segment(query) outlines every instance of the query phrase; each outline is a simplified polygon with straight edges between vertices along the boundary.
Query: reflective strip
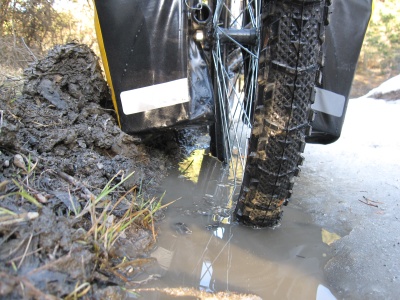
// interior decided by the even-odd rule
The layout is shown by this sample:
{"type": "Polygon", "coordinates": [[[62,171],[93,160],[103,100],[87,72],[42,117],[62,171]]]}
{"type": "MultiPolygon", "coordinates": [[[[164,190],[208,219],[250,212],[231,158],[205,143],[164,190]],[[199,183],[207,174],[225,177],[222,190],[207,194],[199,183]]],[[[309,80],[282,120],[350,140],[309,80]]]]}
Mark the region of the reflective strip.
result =
{"type": "Polygon", "coordinates": [[[174,105],[189,102],[188,85],[188,79],[186,78],[181,79],[164,83],[127,91],[123,91],[120,95],[123,111],[125,115],[128,115],[174,105]]]}
{"type": "Polygon", "coordinates": [[[315,87],[315,92],[316,90],[315,101],[310,108],[336,117],[342,117],[346,100],[345,96],[326,90],[315,87]]]}

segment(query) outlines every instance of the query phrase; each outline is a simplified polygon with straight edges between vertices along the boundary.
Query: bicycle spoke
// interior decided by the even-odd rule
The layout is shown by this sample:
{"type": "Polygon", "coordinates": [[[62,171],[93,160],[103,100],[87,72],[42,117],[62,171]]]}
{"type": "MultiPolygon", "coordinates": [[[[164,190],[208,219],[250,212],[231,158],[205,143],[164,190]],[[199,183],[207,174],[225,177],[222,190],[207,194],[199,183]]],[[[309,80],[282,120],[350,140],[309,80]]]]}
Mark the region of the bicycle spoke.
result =
{"type": "MultiPolygon", "coordinates": [[[[257,90],[257,82],[259,51],[260,15],[259,17],[260,5],[260,0],[253,0],[245,1],[246,5],[240,9],[228,6],[224,1],[218,0],[215,7],[214,20],[215,43],[212,52],[213,62],[215,71],[217,99],[220,112],[220,123],[225,149],[225,157],[232,173],[233,177],[234,185],[241,182],[246,162],[247,154],[248,138],[250,137],[251,123],[251,112],[253,108],[257,90]],[[243,29],[248,30],[249,27],[256,32],[254,45],[244,44],[229,35],[229,29],[243,29]],[[246,17],[248,19],[244,25],[246,17]],[[224,22],[228,24],[224,27],[224,22]]],[[[235,3],[235,5],[240,5],[241,1],[235,3]]],[[[234,191],[231,192],[233,197],[234,191]]]]}

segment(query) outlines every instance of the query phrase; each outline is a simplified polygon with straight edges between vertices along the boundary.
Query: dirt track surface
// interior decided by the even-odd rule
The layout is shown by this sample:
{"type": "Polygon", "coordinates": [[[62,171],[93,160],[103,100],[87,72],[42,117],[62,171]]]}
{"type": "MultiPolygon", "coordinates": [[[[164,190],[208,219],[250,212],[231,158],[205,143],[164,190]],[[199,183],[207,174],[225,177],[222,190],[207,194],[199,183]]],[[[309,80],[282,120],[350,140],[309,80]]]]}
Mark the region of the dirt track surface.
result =
{"type": "MultiPolygon", "coordinates": [[[[142,144],[140,138],[124,134],[118,126],[113,111],[105,107],[110,100],[107,85],[103,79],[97,58],[86,45],[68,44],[53,48],[45,58],[35,63],[25,70],[26,79],[22,96],[11,100],[0,99],[1,118],[0,149],[0,242],[0,299],[65,297],[83,283],[90,283],[94,297],[101,288],[111,284],[123,283],[126,278],[133,278],[140,273],[144,261],[138,261],[129,274],[118,275],[112,267],[124,258],[129,261],[144,257],[154,241],[150,227],[139,223],[130,228],[111,251],[95,250],[96,246],[89,231],[94,222],[88,214],[76,218],[77,214],[102,191],[108,182],[112,181],[111,186],[117,184],[130,173],[136,171],[131,177],[96,205],[96,214],[100,214],[109,202],[113,203],[134,186],[133,192],[125,197],[108,217],[114,220],[125,213],[139,192],[143,200],[153,194],[169,167],[165,155],[142,144]],[[31,202],[24,192],[34,198],[31,202]],[[107,260],[109,267],[104,265],[107,260]]],[[[83,292],[87,285],[78,291],[83,292]]]]}
{"type": "MultiPolygon", "coordinates": [[[[398,201],[400,197],[400,182],[399,176],[400,162],[398,158],[400,146],[398,135],[400,106],[400,100],[391,101],[372,99],[364,97],[350,100],[341,138],[333,144],[324,146],[320,145],[306,145],[306,159],[300,179],[296,185],[293,200],[299,202],[320,226],[343,237],[332,244],[333,256],[325,267],[325,273],[331,289],[339,299],[398,299],[400,287],[400,267],[399,260],[400,254],[399,219],[400,209],[398,201]]],[[[389,93],[380,93],[385,98],[394,94],[391,90],[389,93]]]]}

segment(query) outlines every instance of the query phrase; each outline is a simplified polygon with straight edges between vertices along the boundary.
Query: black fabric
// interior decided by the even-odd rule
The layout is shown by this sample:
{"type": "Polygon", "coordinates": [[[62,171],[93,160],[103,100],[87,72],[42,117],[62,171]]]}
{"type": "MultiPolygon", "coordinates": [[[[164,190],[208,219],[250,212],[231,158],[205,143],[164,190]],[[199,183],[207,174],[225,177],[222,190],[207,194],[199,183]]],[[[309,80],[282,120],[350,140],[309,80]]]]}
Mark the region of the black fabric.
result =
{"type": "Polygon", "coordinates": [[[213,110],[212,87],[199,49],[195,44],[188,48],[188,23],[186,7],[183,0],[136,0],[132,1],[120,0],[107,1],[101,0],[95,0],[98,15],[110,72],[118,106],[122,130],[128,133],[138,132],[167,127],[195,120],[205,120],[209,118],[213,110]],[[127,115],[123,113],[120,96],[121,92],[177,80],[188,77],[189,83],[189,94],[192,100],[188,103],[178,104],[146,112],[127,115]],[[195,59],[188,66],[188,50],[190,56],[195,59]],[[201,95],[196,91],[202,90],[201,95]]]}
{"type": "Polygon", "coordinates": [[[325,64],[323,68],[323,79],[322,88],[344,96],[346,100],[344,111],[342,117],[337,117],[320,112],[316,112],[316,117],[313,123],[313,132],[306,142],[326,144],[334,142],[340,137],[352,83],[360,51],[371,14],[372,0],[359,0],[355,1],[341,0],[336,0],[332,1],[330,22],[326,30],[325,51],[326,51],[325,64]]]}

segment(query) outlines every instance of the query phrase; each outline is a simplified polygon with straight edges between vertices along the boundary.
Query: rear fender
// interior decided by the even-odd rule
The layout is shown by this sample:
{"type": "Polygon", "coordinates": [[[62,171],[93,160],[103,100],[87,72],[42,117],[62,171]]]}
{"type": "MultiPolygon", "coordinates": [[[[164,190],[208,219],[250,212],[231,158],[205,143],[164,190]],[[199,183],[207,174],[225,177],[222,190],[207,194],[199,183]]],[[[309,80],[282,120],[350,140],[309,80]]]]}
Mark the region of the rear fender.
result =
{"type": "Polygon", "coordinates": [[[325,61],[322,71],[322,85],[316,88],[315,101],[312,107],[316,113],[315,118],[312,124],[313,132],[310,137],[307,138],[307,142],[313,143],[326,144],[336,141],[340,136],[345,117],[350,91],[363,41],[372,11],[372,0],[359,0],[355,1],[341,0],[333,0],[330,8],[329,25],[326,29],[325,52],[325,61]]]}
{"type": "Polygon", "coordinates": [[[183,0],[115,0],[111,1],[95,0],[97,33],[108,82],[111,88],[114,105],[122,130],[128,133],[133,133],[153,130],[194,123],[206,124],[213,118],[213,95],[212,86],[206,63],[201,48],[188,33],[188,9],[183,0]]]}

